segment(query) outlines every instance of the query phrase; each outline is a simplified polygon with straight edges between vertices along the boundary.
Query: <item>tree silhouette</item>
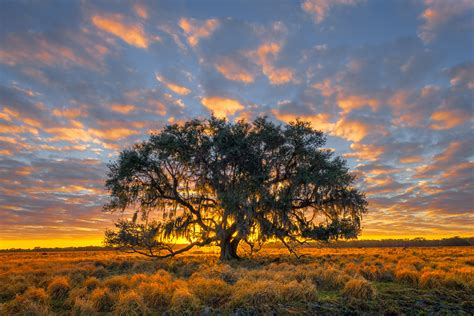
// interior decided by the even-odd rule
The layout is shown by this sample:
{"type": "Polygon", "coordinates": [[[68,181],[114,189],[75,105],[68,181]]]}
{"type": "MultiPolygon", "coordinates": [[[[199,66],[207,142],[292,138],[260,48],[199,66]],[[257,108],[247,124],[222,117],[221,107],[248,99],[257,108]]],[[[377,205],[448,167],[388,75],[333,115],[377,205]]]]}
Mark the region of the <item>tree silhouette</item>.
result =
{"type": "Polygon", "coordinates": [[[342,238],[355,238],[359,234],[362,215],[366,212],[367,203],[364,194],[353,188],[354,176],[350,174],[344,160],[334,156],[332,151],[321,148],[325,143],[324,133],[313,129],[309,123],[298,121],[285,125],[276,125],[263,116],[250,123],[243,121],[235,123],[213,117],[206,120],[191,120],[180,125],[176,124],[167,126],[147,140],[121,152],[118,160],[108,165],[109,171],[106,186],[110,194],[109,202],[103,208],[107,211],[119,211],[131,214],[131,219],[121,219],[116,224],[116,230],[106,230],[106,245],[116,246],[153,257],[169,257],[187,251],[196,246],[215,245],[220,246],[220,260],[238,258],[237,249],[243,242],[253,250],[258,250],[265,241],[280,241],[293,253],[295,245],[311,240],[328,240],[342,238]],[[181,248],[172,245],[184,242],[188,244],[181,248]]]}

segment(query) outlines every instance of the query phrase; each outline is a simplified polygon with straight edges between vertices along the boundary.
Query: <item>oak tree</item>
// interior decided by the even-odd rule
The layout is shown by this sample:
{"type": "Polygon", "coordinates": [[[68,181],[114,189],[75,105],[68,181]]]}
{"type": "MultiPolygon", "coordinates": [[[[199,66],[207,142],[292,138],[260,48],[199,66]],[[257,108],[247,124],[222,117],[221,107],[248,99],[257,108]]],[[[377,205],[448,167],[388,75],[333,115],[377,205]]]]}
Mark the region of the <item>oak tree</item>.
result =
{"type": "Polygon", "coordinates": [[[285,125],[275,124],[263,116],[250,123],[243,121],[235,123],[212,117],[204,120],[194,119],[181,124],[168,125],[145,141],[122,151],[117,161],[110,163],[106,183],[110,196],[104,210],[109,211],[119,211],[125,214],[116,224],[116,230],[106,230],[106,244],[119,247],[153,257],[170,257],[199,246],[214,245],[220,247],[220,259],[225,260],[238,258],[239,245],[246,245],[245,249],[258,250],[266,241],[280,241],[293,253],[295,245],[314,240],[330,240],[342,238],[355,238],[360,233],[361,219],[367,208],[366,196],[354,187],[355,177],[349,171],[345,161],[330,150],[323,148],[326,140],[323,132],[313,129],[308,122],[298,121],[285,125]]]}

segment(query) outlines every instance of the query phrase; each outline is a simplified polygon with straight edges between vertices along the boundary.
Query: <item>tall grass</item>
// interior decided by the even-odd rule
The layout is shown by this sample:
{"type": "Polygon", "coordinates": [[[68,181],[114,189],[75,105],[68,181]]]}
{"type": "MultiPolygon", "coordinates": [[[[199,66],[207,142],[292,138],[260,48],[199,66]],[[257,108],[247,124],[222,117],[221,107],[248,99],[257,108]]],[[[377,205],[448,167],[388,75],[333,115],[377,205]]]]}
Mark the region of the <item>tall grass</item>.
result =
{"type": "Polygon", "coordinates": [[[44,255],[36,253],[0,253],[0,315],[47,315],[56,314],[89,315],[113,314],[117,315],[206,314],[301,314],[331,314],[348,313],[347,302],[383,314],[384,310],[377,309],[384,304],[388,294],[411,289],[417,293],[451,293],[447,299],[455,300],[460,296],[458,310],[449,307],[452,313],[467,311],[471,306],[466,293],[474,292],[474,251],[470,248],[420,248],[415,251],[411,249],[304,249],[302,258],[298,260],[283,253],[281,249],[268,249],[263,255],[237,262],[220,263],[211,255],[190,255],[167,260],[154,261],[137,256],[113,252],[51,253],[44,255]],[[322,310],[325,300],[336,309],[322,310]],[[396,289],[391,292],[380,293],[387,287],[396,289]]]}

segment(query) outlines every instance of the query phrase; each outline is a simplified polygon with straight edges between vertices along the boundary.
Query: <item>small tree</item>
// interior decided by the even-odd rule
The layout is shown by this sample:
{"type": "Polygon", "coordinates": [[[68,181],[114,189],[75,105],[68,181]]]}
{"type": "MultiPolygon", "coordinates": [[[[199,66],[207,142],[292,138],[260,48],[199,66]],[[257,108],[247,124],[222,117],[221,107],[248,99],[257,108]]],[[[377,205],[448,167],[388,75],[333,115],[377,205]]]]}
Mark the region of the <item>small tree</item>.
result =
{"type": "Polygon", "coordinates": [[[253,250],[258,250],[265,241],[279,240],[293,253],[295,245],[310,240],[328,240],[342,238],[356,238],[360,231],[360,223],[367,206],[364,194],[353,188],[354,176],[350,174],[344,160],[334,156],[332,151],[320,148],[326,143],[322,132],[312,129],[309,123],[298,121],[285,125],[277,125],[264,118],[259,118],[251,123],[241,121],[234,123],[213,117],[206,120],[190,120],[181,125],[176,124],[167,126],[147,140],[121,152],[118,160],[108,165],[109,170],[106,187],[110,193],[110,198],[103,210],[134,212],[130,219],[122,219],[117,222],[115,231],[106,230],[106,244],[123,248],[154,257],[169,257],[187,251],[196,246],[215,245],[220,246],[220,260],[238,258],[237,250],[240,243],[245,243],[253,250]],[[186,246],[179,248],[172,246],[177,242],[187,242],[186,246]]]}

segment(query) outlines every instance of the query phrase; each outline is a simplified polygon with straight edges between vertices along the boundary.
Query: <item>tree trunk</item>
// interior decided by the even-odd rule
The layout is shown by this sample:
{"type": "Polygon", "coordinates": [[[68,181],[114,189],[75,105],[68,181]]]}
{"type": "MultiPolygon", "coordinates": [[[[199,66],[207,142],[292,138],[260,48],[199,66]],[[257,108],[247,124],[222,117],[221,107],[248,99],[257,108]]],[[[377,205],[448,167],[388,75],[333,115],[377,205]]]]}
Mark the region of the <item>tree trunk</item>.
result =
{"type": "Polygon", "coordinates": [[[239,259],[239,257],[237,253],[238,246],[240,242],[240,238],[236,238],[232,240],[229,239],[222,241],[220,245],[221,249],[220,254],[220,260],[223,261],[230,260],[239,259]]]}

